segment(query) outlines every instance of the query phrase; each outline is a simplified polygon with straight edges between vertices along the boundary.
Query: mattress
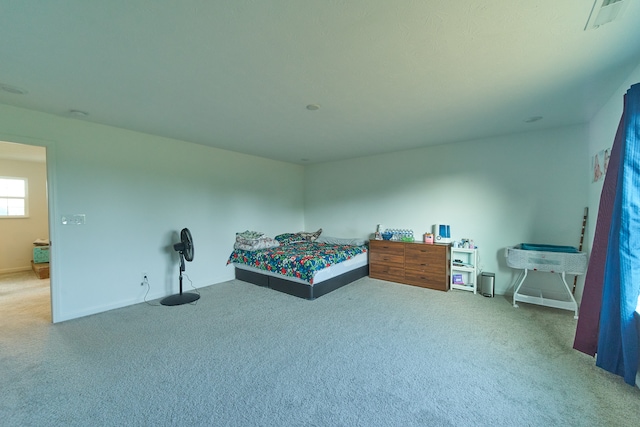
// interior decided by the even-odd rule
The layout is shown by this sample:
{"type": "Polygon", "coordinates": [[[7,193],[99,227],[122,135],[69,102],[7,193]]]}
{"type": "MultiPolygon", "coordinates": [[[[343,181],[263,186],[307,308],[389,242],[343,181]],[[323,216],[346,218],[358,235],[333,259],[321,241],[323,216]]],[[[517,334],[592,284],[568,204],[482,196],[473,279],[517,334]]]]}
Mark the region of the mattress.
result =
{"type": "MultiPolygon", "coordinates": [[[[340,263],[332,265],[323,269],[317,271],[314,275],[312,281],[314,285],[341,275],[345,273],[367,265],[368,263],[368,251],[357,255],[340,263]]],[[[236,268],[274,277],[282,278],[294,282],[309,285],[309,281],[294,277],[282,275],[274,272],[238,263],[232,263],[236,268]]]]}
{"type": "Polygon", "coordinates": [[[526,250],[541,251],[552,252],[575,253],[579,252],[575,247],[569,246],[560,246],[556,245],[540,244],[523,243],[519,245],[519,249],[526,250]]]}

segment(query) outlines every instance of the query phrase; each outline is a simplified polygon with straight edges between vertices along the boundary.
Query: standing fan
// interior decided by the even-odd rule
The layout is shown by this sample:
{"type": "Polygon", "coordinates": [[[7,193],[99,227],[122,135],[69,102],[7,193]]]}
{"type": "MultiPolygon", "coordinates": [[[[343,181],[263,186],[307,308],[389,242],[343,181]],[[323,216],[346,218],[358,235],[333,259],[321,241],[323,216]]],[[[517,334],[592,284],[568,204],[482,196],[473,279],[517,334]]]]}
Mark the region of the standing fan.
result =
{"type": "Polygon", "coordinates": [[[201,295],[194,293],[183,293],[183,271],[185,271],[185,260],[191,262],[194,256],[194,249],[192,236],[188,228],[183,228],[180,233],[181,241],[182,242],[174,244],[174,250],[178,251],[180,255],[180,270],[179,277],[180,293],[178,294],[167,297],[161,300],[161,304],[167,306],[175,306],[193,302],[199,299],[201,295]]]}

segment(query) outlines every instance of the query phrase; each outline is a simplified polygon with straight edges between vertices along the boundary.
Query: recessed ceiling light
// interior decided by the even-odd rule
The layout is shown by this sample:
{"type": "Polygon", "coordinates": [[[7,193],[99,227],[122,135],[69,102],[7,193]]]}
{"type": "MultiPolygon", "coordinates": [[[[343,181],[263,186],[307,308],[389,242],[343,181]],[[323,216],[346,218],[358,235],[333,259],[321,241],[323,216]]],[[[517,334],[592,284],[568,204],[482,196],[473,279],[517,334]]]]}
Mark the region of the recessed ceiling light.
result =
{"type": "Polygon", "coordinates": [[[83,118],[88,116],[90,114],[84,111],[73,109],[72,109],[67,113],[71,116],[78,118],[83,118]]]}
{"type": "Polygon", "coordinates": [[[306,106],[306,110],[307,109],[311,111],[315,111],[321,108],[319,104],[310,104],[306,106]]]}
{"type": "Polygon", "coordinates": [[[534,116],[524,119],[524,122],[527,123],[531,123],[539,121],[543,119],[543,117],[541,116],[534,116]]]}
{"type": "Polygon", "coordinates": [[[0,83],[0,88],[1,90],[12,94],[21,95],[27,94],[28,92],[24,89],[14,86],[2,83],[0,83]]]}

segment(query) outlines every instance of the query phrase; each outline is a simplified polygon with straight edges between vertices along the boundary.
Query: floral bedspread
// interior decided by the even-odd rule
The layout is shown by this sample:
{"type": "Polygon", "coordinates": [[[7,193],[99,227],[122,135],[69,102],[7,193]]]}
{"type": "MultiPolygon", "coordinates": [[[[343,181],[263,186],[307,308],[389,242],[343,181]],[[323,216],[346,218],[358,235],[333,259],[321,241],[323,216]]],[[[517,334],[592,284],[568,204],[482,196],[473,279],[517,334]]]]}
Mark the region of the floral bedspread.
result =
{"type": "Polygon", "coordinates": [[[234,249],[226,264],[235,263],[244,264],[256,268],[281,274],[285,276],[299,278],[313,285],[313,277],[316,272],[335,264],[348,260],[361,253],[367,253],[367,246],[338,245],[313,242],[303,242],[292,244],[282,245],[275,248],[250,251],[234,249]]]}

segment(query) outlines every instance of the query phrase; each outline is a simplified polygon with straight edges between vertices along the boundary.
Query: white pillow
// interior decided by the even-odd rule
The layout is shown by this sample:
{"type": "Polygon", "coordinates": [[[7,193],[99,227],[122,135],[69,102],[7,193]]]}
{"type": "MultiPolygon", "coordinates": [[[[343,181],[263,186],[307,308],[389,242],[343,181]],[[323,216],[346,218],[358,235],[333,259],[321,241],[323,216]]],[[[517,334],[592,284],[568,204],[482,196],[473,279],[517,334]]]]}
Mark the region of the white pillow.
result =
{"type": "Polygon", "coordinates": [[[365,239],[357,238],[342,238],[326,236],[320,235],[316,240],[317,243],[321,243],[339,245],[344,245],[361,246],[365,245],[367,241],[365,239]]]}

